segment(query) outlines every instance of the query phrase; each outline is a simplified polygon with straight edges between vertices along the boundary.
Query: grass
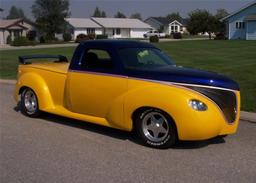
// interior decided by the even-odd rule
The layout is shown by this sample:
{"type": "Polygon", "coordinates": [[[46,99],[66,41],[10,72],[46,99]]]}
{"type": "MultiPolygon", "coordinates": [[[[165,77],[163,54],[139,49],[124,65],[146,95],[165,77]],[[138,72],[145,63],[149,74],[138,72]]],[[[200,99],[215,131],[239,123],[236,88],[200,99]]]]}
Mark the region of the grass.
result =
{"type": "MultiPolygon", "coordinates": [[[[218,41],[208,40],[206,41],[187,41],[171,42],[157,43],[155,45],[167,53],[175,60],[177,65],[181,65],[187,67],[197,68],[220,73],[228,76],[238,82],[241,88],[242,106],[242,110],[256,112],[256,45],[256,41],[218,41]]],[[[0,78],[7,79],[16,79],[16,72],[18,64],[17,58],[19,55],[38,54],[61,54],[65,55],[70,59],[74,51],[74,47],[67,47],[63,48],[49,48],[39,49],[17,50],[0,51],[0,78]]]]}
{"type": "Polygon", "coordinates": [[[218,41],[211,40],[207,41],[189,41],[173,42],[159,43],[155,45],[160,48],[172,56],[176,62],[176,64],[188,67],[197,68],[205,70],[217,72],[226,75],[230,77],[239,83],[241,89],[242,105],[242,110],[251,111],[256,112],[256,41],[218,41]]]}
{"type": "Polygon", "coordinates": [[[182,37],[182,39],[190,39],[203,38],[209,39],[209,36],[201,35],[189,35],[183,34],[182,37]]]}
{"type": "Polygon", "coordinates": [[[56,48],[52,48],[32,49],[12,50],[8,50],[0,51],[0,78],[5,79],[15,79],[16,77],[17,70],[18,64],[18,56],[26,55],[41,54],[59,54],[67,56],[69,60],[72,58],[74,47],[60,47],[56,48]]]}

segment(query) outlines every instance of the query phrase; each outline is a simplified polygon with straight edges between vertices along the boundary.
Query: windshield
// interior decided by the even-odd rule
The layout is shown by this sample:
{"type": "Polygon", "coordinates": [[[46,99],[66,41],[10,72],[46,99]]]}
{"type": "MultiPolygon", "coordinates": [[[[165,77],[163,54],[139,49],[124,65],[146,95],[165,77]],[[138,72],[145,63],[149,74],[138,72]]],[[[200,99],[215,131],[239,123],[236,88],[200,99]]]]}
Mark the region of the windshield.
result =
{"type": "Polygon", "coordinates": [[[142,70],[146,69],[153,70],[160,68],[158,67],[174,66],[176,66],[175,65],[172,59],[168,56],[159,50],[155,48],[125,48],[119,50],[119,53],[122,60],[125,68],[127,69],[138,70],[142,70]]]}

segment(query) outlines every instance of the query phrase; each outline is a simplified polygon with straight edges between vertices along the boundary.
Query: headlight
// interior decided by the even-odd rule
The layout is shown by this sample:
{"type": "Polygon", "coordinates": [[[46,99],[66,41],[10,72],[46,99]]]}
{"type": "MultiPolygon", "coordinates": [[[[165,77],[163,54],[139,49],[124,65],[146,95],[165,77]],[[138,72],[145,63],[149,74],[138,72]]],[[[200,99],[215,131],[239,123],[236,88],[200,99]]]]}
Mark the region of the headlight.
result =
{"type": "Polygon", "coordinates": [[[189,101],[189,106],[195,110],[200,111],[206,111],[207,109],[207,105],[200,101],[195,99],[193,99],[189,101]]]}

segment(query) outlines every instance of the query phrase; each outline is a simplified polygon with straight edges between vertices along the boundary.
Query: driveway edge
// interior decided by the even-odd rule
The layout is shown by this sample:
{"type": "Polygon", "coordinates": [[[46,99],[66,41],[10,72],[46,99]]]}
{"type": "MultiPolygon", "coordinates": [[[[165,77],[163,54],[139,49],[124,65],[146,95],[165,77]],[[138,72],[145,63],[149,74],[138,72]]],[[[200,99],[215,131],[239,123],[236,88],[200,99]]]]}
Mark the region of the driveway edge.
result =
{"type": "Polygon", "coordinates": [[[15,84],[16,82],[16,80],[2,79],[0,79],[0,83],[3,84],[15,84]]]}
{"type": "Polygon", "coordinates": [[[241,111],[240,118],[242,120],[254,123],[256,123],[256,113],[251,112],[241,111]]]}
{"type": "MultiPolygon", "coordinates": [[[[256,123],[256,113],[251,112],[241,111],[240,118],[242,120],[254,123],[256,123]]],[[[16,80],[10,80],[0,79],[0,83],[3,84],[15,84],[16,82],[16,80]]]]}

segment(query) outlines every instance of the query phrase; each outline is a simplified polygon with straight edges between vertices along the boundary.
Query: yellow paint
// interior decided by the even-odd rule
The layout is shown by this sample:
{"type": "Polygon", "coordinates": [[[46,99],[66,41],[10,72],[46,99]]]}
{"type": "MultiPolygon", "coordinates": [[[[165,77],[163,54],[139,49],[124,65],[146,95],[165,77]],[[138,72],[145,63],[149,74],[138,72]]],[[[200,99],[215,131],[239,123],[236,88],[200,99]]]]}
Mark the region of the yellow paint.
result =
{"type": "Polygon", "coordinates": [[[155,82],[146,81],[133,78],[121,77],[93,73],[77,72],[67,72],[68,64],[54,63],[50,64],[40,64],[23,65],[19,67],[19,73],[15,91],[15,99],[19,100],[19,92],[22,87],[29,87],[34,90],[38,97],[40,110],[76,119],[94,123],[114,128],[131,131],[133,127],[132,116],[135,110],[142,107],[152,107],[163,110],[173,118],[177,127],[179,140],[198,140],[211,138],[220,135],[235,133],[238,126],[240,114],[240,92],[236,91],[238,107],[238,111],[237,117],[234,123],[230,124],[226,122],[224,117],[217,105],[206,97],[202,95],[183,87],[172,85],[167,85],[155,82]],[[189,107],[188,103],[190,99],[197,99],[203,102],[208,106],[208,110],[203,112],[196,111],[189,107]]]}

